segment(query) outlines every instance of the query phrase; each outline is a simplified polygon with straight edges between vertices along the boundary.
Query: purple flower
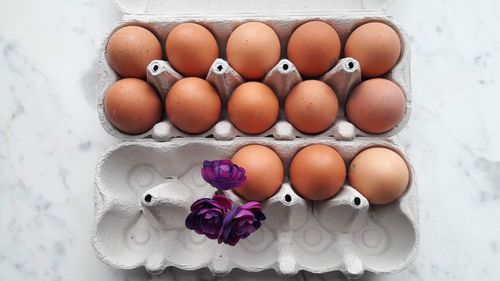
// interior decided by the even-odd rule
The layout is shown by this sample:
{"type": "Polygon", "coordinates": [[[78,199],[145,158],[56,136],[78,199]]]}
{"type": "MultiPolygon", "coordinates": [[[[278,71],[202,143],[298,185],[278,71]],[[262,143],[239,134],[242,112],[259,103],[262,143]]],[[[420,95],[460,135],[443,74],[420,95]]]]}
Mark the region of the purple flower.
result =
{"type": "Polygon", "coordinates": [[[261,206],[259,202],[252,201],[241,206],[234,208],[228,213],[224,219],[223,224],[218,237],[218,243],[225,243],[234,246],[240,239],[244,239],[261,227],[261,221],[266,218],[261,209],[261,206]]]}
{"type": "Polygon", "coordinates": [[[217,238],[223,223],[225,217],[232,207],[232,201],[223,195],[214,195],[212,199],[208,198],[203,198],[196,201],[191,205],[191,212],[186,219],[185,224],[187,228],[194,231],[199,234],[205,235],[212,240],[217,238]]]}
{"type": "Polygon", "coordinates": [[[235,188],[242,185],[246,181],[245,170],[242,168],[234,164],[229,160],[218,160],[210,161],[206,160],[203,162],[203,166],[201,170],[202,176],[204,180],[216,188],[222,190],[226,190],[235,188]]]}

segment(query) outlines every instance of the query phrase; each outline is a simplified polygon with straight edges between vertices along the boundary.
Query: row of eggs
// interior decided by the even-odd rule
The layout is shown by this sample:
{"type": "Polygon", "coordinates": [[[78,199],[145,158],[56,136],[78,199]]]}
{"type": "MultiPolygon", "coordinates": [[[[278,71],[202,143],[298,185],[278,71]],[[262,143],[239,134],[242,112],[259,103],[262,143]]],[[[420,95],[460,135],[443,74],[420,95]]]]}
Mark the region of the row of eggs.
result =
{"type": "MultiPolygon", "coordinates": [[[[366,132],[377,134],[391,130],[402,120],[406,109],[406,99],[400,87],[390,80],[379,78],[372,78],[361,83],[350,93],[345,110],[346,116],[356,127],[366,132]]],[[[133,135],[144,133],[149,130],[162,119],[162,102],[154,87],[141,79],[126,78],[117,81],[109,88],[104,100],[104,110],[109,121],[122,132],[133,135]]],[[[187,77],[176,82],[167,93],[164,108],[171,123],[183,132],[190,134],[201,134],[209,130],[220,120],[222,108],[221,99],[215,88],[207,81],[196,77],[187,77]]],[[[329,85],[319,80],[306,80],[295,85],[287,95],[284,105],[285,117],[295,128],[303,133],[310,134],[320,133],[332,126],[336,119],[339,107],[337,96],[329,85]]],[[[252,135],[263,133],[272,127],[278,119],[280,108],[277,96],[269,86],[261,82],[251,81],[240,85],[231,93],[227,106],[228,120],[241,132],[252,135]]]]}
{"type": "MultiPolygon", "coordinates": [[[[403,158],[393,150],[382,147],[370,147],[357,154],[351,162],[348,169],[341,155],[333,148],[327,145],[319,144],[313,144],[303,148],[296,153],[290,164],[288,177],[291,185],[298,195],[308,200],[321,201],[330,199],[340,191],[347,177],[349,184],[358,191],[372,204],[388,204],[400,197],[408,187],[410,178],[409,168],[403,158]]],[[[278,192],[284,180],[284,168],[281,159],[271,148],[263,145],[253,144],[239,149],[232,157],[231,161],[237,165],[245,169],[247,178],[245,184],[233,190],[238,195],[246,200],[252,200],[261,201],[269,198],[278,192]]]]}
{"type": "MultiPolygon", "coordinates": [[[[279,37],[271,27],[259,22],[247,22],[237,27],[229,36],[226,47],[226,54],[229,64],[246,80],[260,80],[276,65],[282,55],[279,37]]],[[[333,67],[341,55],[341,42],[337,31],[330,24],[320,21],[310,21],[299,26],[291,35],[287,44],[287,57],[297,68],[300,74],[307,78],[319,77],[333,67]]],[[[378,22],[370,22],[357,27],[347,38],[343,51],[345,56],[354,58],[360,63],[362,75],[369,78],[382,76],[393,68],[399,59],[401,52],[401,43],[397,32],[388,25],[378,22]]],[[[205,78],[212,64],[219,56],[219,46],[213,34],[204,26],[194,23],[182,23],[173,28],[168,35],[165,42],[165,52],[167,60],[181,75],[205,78]]],[[[111,35],[107,45],[106,54],[111,67],[123,78],[144,78],[146,74],[146,67],[151,61],[162,59],[163,55],[161,44],[153,33],[143,27],[135,26],[127,26],[119,29],[111,35]]]]}

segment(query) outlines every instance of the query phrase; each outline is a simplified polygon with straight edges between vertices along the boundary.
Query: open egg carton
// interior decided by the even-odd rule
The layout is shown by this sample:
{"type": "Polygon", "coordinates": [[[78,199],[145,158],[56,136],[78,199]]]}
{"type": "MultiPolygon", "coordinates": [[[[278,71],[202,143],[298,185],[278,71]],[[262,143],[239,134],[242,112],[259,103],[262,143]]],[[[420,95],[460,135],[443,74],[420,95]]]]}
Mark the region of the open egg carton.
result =
{"type": "MultiPolygon", "coordinates": [[[[417,191],[411,164],[401,148],[386,138],[393,136],[404,127],[409,118],[411,101],[409,64],[410,56],[407,37],[382,9],[385,0],[353,1],[338,0],[293,1],[243,1],[219,0],[217,6],[207,6],[191,1],[184,3],[168,0],[114,0],[125,14],[106,37],[100,52],[98,112],[101,124],[108,133],[125,141],[110,149],[98,162],[95,181],[95,227],[91,238],[100,260],[116,268],[127,269],[142,267],[154,274],[160,274],[167,266],[189,270],[208,268],[214,275],[224,275],[236,268],[252,272],[273,269],[284,275],[294,274],[301,270],[319,273],[339,270],[349,277],[359,277],[366,271],[377,273],[388,273],[398,271],[409,265],[415,258],[419,242],[417,191]],[[215,126],[201,135],[188,135],[177,129],[166,119],[158,123],[148,132],[135,136],[122,133],[107,120],[104,110],[104,97],[109,87],[120,78],[109,66],[105,53],[107,41],[113,32],[126,25],[141,25],[152,31],[163,45],[170,30],[181,22],[197,22],[208,28],[218,41],[221,57],[214,62],[206,78],[218,91],[224,107],[233,89],[245,80],[224,60],[226,43],[231,31],[244,22],[253,21],[263,22],[275,30],[281,42],[282,59],[261,81],[272,88],[278,97],[281,108],[289,90],[302,79],[293,64],[286,59],[286,45],[293,30],[301,24],[311,20],[320,20],[331,24],[339,34],[343,46],[349,33],[362,23],[374,21],[384,22],[396,30],[400,38],[402,47],[400,59],[395,67],[384,76],[401,86],[406,98],[406,111],[402,120],[394,129],[382,134],[368,134],[356,128],[345,117],[343,108],[350,92],[361,80],[360,66],[353,58],[343,58],[328,72],[320,78],[334,89],[339,101],[339,113],[333,126],[321,134],[311,135],[302,134],[286,121],[282,108],[278,122],[268,131],[258,135],[249,136],[239,131],[228,121],[226,111],[215,126]],[[238,149],[249,144],[261,144],[272,148],[280,157],[285,168],[285,179],[279,192],[261,203],[267,218],[259,230],[233,247],[220,244],[185,228],[184,222],[192,202],[203,197],[211,197],[215,190],[203,181],[200,172],[202,161],[208,159],[229,159],[238,149]],[[369,147],[382,146],[393,150],[403,157],[410,171],[410,182],[404,194],[397,200],[387,205],[370,206],[366,199],[346,182],[340,192],[330,200],[315,202],[305,200],[295,193],[288,180],[290,161],[298,150],[312,144],[325,144],[331,146],[341,154],[347,166],[357,153],[369,147]]],[[[158,91],[163,101],[169,88],[182,77],[165,61],[154,61],[147,67],[148,80],[158,91]]],[[[226,195],[237,203],[243,203],[241,199],[231,191],[225,191],[226,195]]]]}
{"type": "MultiPolygon", "coordinates": [[[[406,267],[416,254],[418,242],[418,219],[416,187],[413,181],[413,172],[410,167],[410,183],[404,195],[389,205],[369,206],[368,201],[353,188],[345,184],[339,194],[329,200],[318,202],[305,200],[295,193],[287,178],[278,193],[263,202],[263,211],[268,216],[259,230],[233,247],[217,243],[187,229],[184,225],[191,203],[199,198],[212,196],[216,190],[203,180],[200,173],[201,165],[204,159],[229,159],[240,147],[258,143],[269,147],[276,151],[284,164],[286,176],[292,158],[298,150],[312,143],[308,140],[276,141],[271,138],[237,138],[230,141],[219,141],[212,139],[177,139],[163,143],[150,141],[124,142],[111,149],[98,164],[96,180],[96,225],[93,242],[100,259],[117,268],[134,268],[143,266],[151,273],[161,273],[166,267],[173,266],[189,270],[208,267],[214,274],[225,275],[236,267],[250,272],[272,268],[282,275],[296,274],[300,269],[318,273],[339,270],[351,277],[361,276],[365,270],[373,272],[392,272],[406,267]]],[[[399,153],[411,168],[408,159],[397,145],[385,140],[358,139],[350,142],[341,142],[331,139],[316,139],[313,143],[326,144],[337,150],[348,164],[357,153],[369,147],[378,146],[387,147],[399,153]]],[[[243,203],[233,191],[224,191],[227,196],[236,202],[243,203]]]]}
{"type": "MultiPolygon", "coordinates": [[[[239,136],[250,136],[236,129],[228,120],[225,106],[232,91],[245,80],[224,60],[227,40],[233,29],[245,22],[252,21],[263,22],[274,29],[280,39],[282,59],[278,63],[265,77],[262,81],[273,89],[280,102],[280,113],[277,124],[265,132],[254,136],[271,136],[278,140],[288,140],[300,137],[314,138],[333,137],[339,140],[350,140],[356,137],[390,137],[399,132],[407,123],[411,110],[410,79],[410,56],[408,39],[401,29],[386,15],[381,12],[360,12],[314,13],[261,15],[257,14],[236,14],[224,15],[218,14],[182,15],[175,14],[169,15],[158,14],[150,15],[126,15],[111,31],[104,40],[99,57],[99,85],[98,108],[99,118],[104,129],[110,134],[121,139],[137,139],[151,137],[158,141],[165,141],[177,137],[201,137],[212,136],[220,140],[227,140],[239,136]],[[166,118],[154,126],[151,130],[139,135],[128,135],[115,128],[107,118],[104,109],[104,97],[109,87],[120,78],[111,68],[106,57],[106,44],[112,33],[122,27],[129,25],[140,25],[153,32],[164,47],[164,43],[168,34],[174,27],[183,22],[193,22],[201,24],[210,30],[217,40],[221,57],[214,62],[206,78],[217,90],[221,98],[223,106],[222,118],[210,129],[202,134],[196,135],[187,134],[179,130],[166,118]],[[359,63],[354,58],[343,58],[329,71],[318,79],[330,85],[335,92],[339,101],[339,109],[336,121],[330,128],[319,134],[304,134],[297,130],[286,120],[283,108],[286,96],[292,87],[303,80],[293,63],[286,59],[286,48],[289,37],[298,26],[310,20],[321,20],[333,26],[338,33],[343,47],[350,32],[363,23],[374,21],[386,23],[395,29],[401,41],[401,56],[395,67],[384,76],[401,87],[406,99],[406,111],[400,123],[390,131],[380,134],[369,134],[358,129],[345,118],[344,109],[347,98],[352,89],[362,81],[359,63]]],[[[147,70],[148,82],[155,86],[163,101],[171,85],[184,76],[174,70],[167,61],[152,61],[147,70]]],[[[149,1],[151,5],[157,5],[143,12],[162,11],[161,1],[149,1]]],[[[124,8],[133,9],[132,2],[143,2],[121,0],[124,8]]],[[[343,1],[327,1],[337,3],[343,1]]]]}

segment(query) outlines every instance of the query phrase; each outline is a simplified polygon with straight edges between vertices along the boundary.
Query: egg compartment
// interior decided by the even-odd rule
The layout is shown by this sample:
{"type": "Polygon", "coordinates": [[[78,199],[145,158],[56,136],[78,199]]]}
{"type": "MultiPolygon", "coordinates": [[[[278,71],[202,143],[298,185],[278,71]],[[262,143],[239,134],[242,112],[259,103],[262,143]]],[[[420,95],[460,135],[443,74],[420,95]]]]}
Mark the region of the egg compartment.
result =
{"type": "MultiPolygon", "coordinates": [[[[357,137],[369,137],[386,138],[397,134],[407,123],[411,110],[410,75],[410,53],[408,39],[400,27],[382,12],[361,12],[331,13],[327,14],[318,12],[307,15],[258,16],[237,14],[229,15],[174,15],[169,17],[162,15],[127,15],[112,29],[103,42],[99,56],[99,82],[98,111],[101,124],[108,133],[120,139],[131,139],[152,138],[158,141],[166,141],[172,138],[211,137],[220,140],[227,140],[238,136],[261,137],[272,137],[279,140],[289,140],[297,138],[317,138],[332,137],[338,140],[351,140],[357,137]],[[112,33],[124,26],[131,25],[142,26],[150,30],[156,35],[164,50],[164,43],[169,32],[180,23],[189,22],[199,23],[209,29],[217,40],[221,57],[214,62],[206,78],[218,91],[224,106],[233,89],[245,81],[224,59],[227,40],[232,31],[241,24],[250,21],[260,21],[272,27],[280,38],[282,59],[261,81],[271,87],[280,100],[280,113],[277,123],[266,132],[256,135],[248,135],[240,131],[229,122],[227,114],[223,111],[221,120],[205,133],[197,135],[186,134],[173,126],[166,117],[149,131],[139,135],[128,135],[118,130],[109,122],[104,111],[104,97],[109,87],[120,78],[111,68],[106,58],[106,45],[112,33]],[[331,25],[337,30],[343,47],[348,36],[355,28],[364,23],[376,21],[388,24],[398,33],[402,47],[400,59],[394,68],[382,77],[393,81],[401,87],[406,99],[406,109],[404,117],[396,127],[382,134],[369,134],[358,129],[346,119],[344,112],[345,103],[351,90],[362,81],[359,64],[353,58],[343,58],[329,71],[318,79],[330,85],[336,93],[339,101],[339,111],[335,123],[325,131],[319,134],[304,134],[297,130],[286,120],[283,108],[285,98],[291,88],[303,79],[291,62],[286,59],[286,48],[289,37],[298,26],[312,20],[321,20],[331,25]]],[[[173,83],[183,77],[165,61],[153,61],[147,68],[148,80],[158,91],[163,99],[173,83]]]]}
{"type": "MultiPolygon", "coordinates": [[[[284,275],[294,274],[301,270],[320,273],[339,270],[349,277],[360,277],[364,271],[383,273],[400,271],[415,259],[419,241],[417,188],[414,182],[412,166],[399,146],[388,140],[360,138],[347,142],[340,142],[331,138],[308,140],[275,141],[271,138],[238,138],[228,141],[192,138],[188,139],[174,139],[168,142],[157,142],[153,140],[142,140],[120,143],[108,151],[98,162],[95,183],[95,226],[92,236],[92,242],[100,260],[116,268],[130,269],[144,266],[148,272],[158,274],[168,267],[175,267],[187,270],[207,268],[215,275],[225,275],[236,268],[251,272],[273,269],[284,275]],[[272,148],[281,158],[287,176],[291,158],[302,148],[315,143],[328,145],[336,149],[342,156],[347,166],[357,153],[369,147],[380,146],[390,148],[402,156],[410,170],[410,183],[402,197],[388,205],[370,206],[367,200],[346,182],[339,194],[329,200],[318,202],[307,201],[296,194],[286,177],[280,190],[273,196],[263,202],[263,210],[267,217],[260,229],[233,247],[210,240],[187,229],[184,225],[191,203],[200,198],[212,196],[216,190],[204,181],[200,172],[202,161],[206,159],[228,159],[239,149],[250,144],[261,144],[272,148]]],[[[226,195],[238,203],[244,203],[233,191],[224,191],[226,195]]]]}

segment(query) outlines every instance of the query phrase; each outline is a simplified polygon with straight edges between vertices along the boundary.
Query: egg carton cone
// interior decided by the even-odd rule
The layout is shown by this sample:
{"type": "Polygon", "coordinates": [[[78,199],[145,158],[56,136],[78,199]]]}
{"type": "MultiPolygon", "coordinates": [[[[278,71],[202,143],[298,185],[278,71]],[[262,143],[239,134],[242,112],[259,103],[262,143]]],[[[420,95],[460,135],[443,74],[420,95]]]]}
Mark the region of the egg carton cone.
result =
{"type": "MultiPolygon", "coordinates": [[[[123,140],[150,138],[162,142],[173,138],[212,137],[218,140],[228,140],[238,137],[272,137],[278,140],[291,140],[297,138],[322,138],[329,137],[338,140],[350,140],[360,137],[368,137],[387,138],[393,136],[403,129],[409,120],[411,108],[410,61],[409,42],[407,36],[397,24],[382,11],[357,11],[359,12],[337,13],[281,14],[264,16],[243,14],[169,15],[154,14],[148,15],[126,15],[106,36],[100,49],[99,58],[98,109],[99,119],[106,132],[123,140]],[[223,109],[220,120],[206,132],[196,135],[187,134],[176,128],[168,119],[168,115],[147,132],[139,135],[131,135],[121,132],[110,123],[104,111],[104,98],[110,86],[120,78],[111,68],[106,57],[106,46],[111,34],[122,27],[130,25],[141,25],[153,32],[159,40],[163,49],[165,41],[170,31],[179,24],[185,22],[193,22],[201,24],[210,30],[218,42],[220,58],[215,60],[206,78],[218,91],[223,105],[223,109]],[[350,93],[362,80],[360,66],[356,60],[348,57],[342,58],[327,72],[317,79],[325,82],[334,90],[339,101],[339,109],[335,123],[323,132],[318,134],[304,134],[293,127],[286,119],[283,108],[286,97],[290,90],[303,79],[291,61],[286,59],[286,46],[293,31],[302,24],[312,20],[318,20],[326,22],[335,28],[344,46],[348,36],[354,29],[364,23],[376,21],[386,23],[398,33],[402,47],[400,59],[394,68],[383,76],[400,86],[406,98],[406,110],[401,122],[394,128],[382,134],[369,134],[357,128],[347,120],[344,111],[345,105],[350,93]],[[277,122],[267,131],[257,135],[249,135],[240,131],[229,121],[225,108],[232,91],[239,85],[246,82],[231,66],[225,58],[226,43],[231,33],[237,26],[250,21],[262,22],[273,28],[281,42],[281,59],[261,81],[273,89],[280,102],[280,113],[277,122]]],[[[163,101],[171,86],[178,80],[184,78],[166,61],[159,60],[151,62],[147,68],[147,79],[157,90],[163,101]]],[[[130,9],[131,2],[123,0],[118,2],[128,4],[130,9]]],[[[150,5],[161,5],[154,1],[149,1],[150,5]]],[[[152,7],[146,8],[151,11],[152,7]]]]}
{"type": "MultiPolygon", "coordinates": [[[[338,141],[332,138],[277,141],[272,138],[237,138],[225,141],[197,138],[177,138],[167,142],[158,142],[154,140],[125,141],[110,149],[98,162],[95,180],[95,225],[92,235],[92,242],[99,259],[115,268],[128,269],[143,267],[150,273],[161,274],[168,266],[186,270],[207,269],[216,276],[225,276],[234,269],[257,272],[271,269],[282,275],[293,275],[302,270],[315,273],[340,271],[350,278],[360,277],[365,271],[377,273],[389,273],[401,270],[408,266],[415,258],[419,242],[417,191],[412,166],[401,148],[389,140],[358,138],[348,142],[338,141]],[[267,219],[263,221],[262,227],[235,246],[220,244],[186,228],[184,224],[191,204],[199,198],[210,197],[217,191],[204,181],[201,175],[202,160],[230,159],[237,150],[249,144],[260,144],[272,148],[279,156],[285,168],[285,178],[279,191],[269,199],[261,202],[267,219]],[[346,182],[339,193],[329,200],[321,201],[308,201],[299,196],[290,185],[288,174],[291,159],[302,148],[312,144],[323,144],[333,147],[342,155],[347,167],[356,154],[369,147],[388,147],[402,156],[410,170],[410,180],[408,188],[400,198],[387,205],[372,205],[358,192],[346,182]]],[[[223,193],[239,204],[246,202],[230,190],[223,193]]]]}

